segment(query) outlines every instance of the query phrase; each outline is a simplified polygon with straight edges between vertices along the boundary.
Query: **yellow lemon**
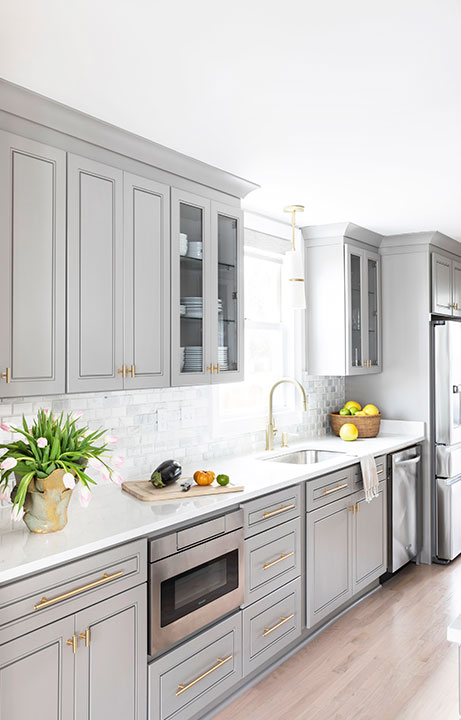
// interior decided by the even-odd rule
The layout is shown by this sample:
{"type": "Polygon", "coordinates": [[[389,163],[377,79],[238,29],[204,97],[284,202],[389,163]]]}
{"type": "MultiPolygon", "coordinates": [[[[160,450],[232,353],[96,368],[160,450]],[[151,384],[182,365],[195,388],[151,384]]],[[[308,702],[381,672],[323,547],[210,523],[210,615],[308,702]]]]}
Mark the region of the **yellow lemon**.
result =
{"type": "Polygon", "coordinates": [[[379,409],[374,405],[372,404],[368,404],[363,408],[363,412],[367,415],[375,415],[379,414],[379,409]]]}
{"type": "Polygon", "coordinates": [[[366,416],[366,413],[363,411],[359,411],[355,414],[356,418],[358,416],[362,417],[366,416]]]}
{"type": "Polygon", "coordinates": [[[352,441],[356,440],[358,436],[358,432],[357,428],[354,424],[350,423],[345,423],[341,428],[339,433],[342,440],[347,441],[352,441]]]}
{"type": "Polygon", "coordinates": [[[349,409],[352,407],[356,408],[358,412],[359,411],[362,409],[359,403],[355,401],[349,401],[343,406],[348,409],[349,409]]]}

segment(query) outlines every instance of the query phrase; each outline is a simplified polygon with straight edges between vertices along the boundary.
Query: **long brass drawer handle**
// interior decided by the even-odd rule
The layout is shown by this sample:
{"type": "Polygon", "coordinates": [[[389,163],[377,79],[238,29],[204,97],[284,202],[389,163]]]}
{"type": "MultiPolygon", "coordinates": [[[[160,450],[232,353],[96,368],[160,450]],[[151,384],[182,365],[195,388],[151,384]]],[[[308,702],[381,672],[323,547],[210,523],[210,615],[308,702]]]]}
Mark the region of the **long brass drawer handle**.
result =
{"type": "Polygon", "coordinates": [[[48,599],[44,596],[39,603],[34,606],[34,610],[39,610],[59,602],[106,583],[120,577],[124,574],[124,571],[120,571],[109,576],[106,572],[102,578],[86,585],[70,591],[54,598],[48,599]]]}
{"type": "Polygon", "coordinates": [[[280,622],[277,623],[277,624],[270,628],[265,628],[262,637],[266,637],[267,636],[289,621],[294,618],[294,613],[293,613],[286,617],[282,616],[280,622]]]}
{"type": "Polygon", "coordinates": [[[295,508],[295,504],[291,504],[286,506],[282,505],[279,509],[269,512],[264,512],[263,516],[264,520],[295,508]]]}
{"type": "Polygon", "coordinates": [[[293,556],[294,556],[294,551],[291,552],[286,554],[281,553],[283,554],[278,559],[274,561],[269,563],[265,562],[262,569],[266,570],[289,558],[293,556]]]}
{"type": "Polygon", "coordinates": [[[189,689],[202,680],[231,660],[234,656],[230,655],[228,657],[223,659],[219,658],[217,664],[211,668],[203,674],[188,684],[186,685],[179,684],[176,692],[176,696],[180,695],[184,692],[189,689]]]}
{"type": "Polygon", "coordinates": [[[323,491],[323,495],[328,495],[335,492],[348,487],[348,483],[344,483],[342,484],[336,485],[335,487],[330,489],[326,489],[323,491]]]}

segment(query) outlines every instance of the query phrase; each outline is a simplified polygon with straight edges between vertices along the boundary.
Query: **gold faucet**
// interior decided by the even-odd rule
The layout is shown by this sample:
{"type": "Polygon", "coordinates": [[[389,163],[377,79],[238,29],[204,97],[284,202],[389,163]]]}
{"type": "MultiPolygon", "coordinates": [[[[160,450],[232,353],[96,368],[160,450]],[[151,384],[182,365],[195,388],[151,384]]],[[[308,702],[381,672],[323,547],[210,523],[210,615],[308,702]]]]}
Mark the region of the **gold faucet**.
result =
{"type": "Polygon", "coordinates": [[[268,423],[266,427],[266,451],[274,450],[273,440],[274,436],[277,432],[277,431],[274,425],[273,416],[273,393],[276,387],[284,383],[289,383],[298,387],[302,395],[303,401],[303,410],[307,411],[307,400],[305,391],[302,385],[297,380],[290,378],[282,378],[273,385],[270,391],[269,398],[269,414],[268,423]]]}

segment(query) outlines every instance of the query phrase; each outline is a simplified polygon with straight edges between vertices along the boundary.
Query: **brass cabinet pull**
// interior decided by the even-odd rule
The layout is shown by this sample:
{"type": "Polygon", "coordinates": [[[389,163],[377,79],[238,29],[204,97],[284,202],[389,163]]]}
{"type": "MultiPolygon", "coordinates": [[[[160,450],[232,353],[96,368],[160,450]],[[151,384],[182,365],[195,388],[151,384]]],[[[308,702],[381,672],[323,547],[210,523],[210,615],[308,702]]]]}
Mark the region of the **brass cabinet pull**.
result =
{"type": "Polygon", "coordinates": [[[6,380],[6,382],[8,385],[11,381],[11,370],[8,366],[5,371],[0,374],[0,377],[6,380]]]}
{"type": "Polygon", "coordinates": [[[231,660],[234,656],[230,655],[228,657],[223,659],[219,658],[216,665],[211,668],[203,674],[188,684],[186,685],[179,684],[176,692],[176,696],[180,695],[184,692],[189,689],[202,680],[231,660]]]}
{"type": "Polygon", "coordinates": [[[208,365],[206,368],[207,371],[211,372],[212,375],[214,372],[215,367],[214,364],[210,364],[212,365],[208,365]]]}
{"type": "Polygon", "coordinates": [[[360,505],[358,502],[356,505],[356,513],[359,513],[360,505]]]}
{"type": "Polygon", "coordinates": [[[106,572],[102,578],[86,585],[75,589],[54,598],[48,599],[44,596],[39,603],[34,606],[34,610],[39,610],[79,594],[83,592],[94,588],[120,577],[124,574],[124,571],[120,571],[109,576],[106,572]]]}
{"type": "Polygon", "coordinates": [[[291,557],[294,556],[294,551],[291,552],[286,554],[282,553],[280,557],[276,560],[269,563],[265,562],[262,569],[266,570],[291,557]]]}
{"type": "Polygon", "coordinates": [[[90,629],[88,628],[87,627],[85,631],[80,633],[79,635],[80,639],[84,640],[85,642],[85,647],[89,648],[90,644],[90,629]]]}
{"type": "Polygon", "coordinates": [[[72,647],[73,653],[75,655],[77,651],[78,639],[76,634],[74,634],[71,638],[66,641],[66,645],[72,647]]]}
{"type": "Polygon", "coordinates": [[[264,520],[295,508],[295,504],[291,504],[286,506],[282,505],[279,509],[272,511],[268,512],[264,512],[263,516],[264,520]]]}
{"type": "Polygon", "coordinates": [[[220,374],[221,370],[220,368],[220,364],[215,365],[213,363],[212,368],[217,372],[215,373],[220,374]]]}
{"type": "Polygon", "coordinates": [[[328,495],[332,493],[336,492],[347,487],[348,487],[348,483],[344,483],[342,484],[337,485],[333,488],[328,489],[324,489],[323,494],[324,495],[328,495]]]}
{"type": "Polygon", "coordinates": [[[118,374],[121,374],[124,380],[125,378],[126,380],[127,372],[127,366],[124,364],[123,364],[121,369],[118,369],[118,374]]]}
{"type": "Polygon", "coordinates": [[[348,511],[354,512],[353,513],[355,516],[355,504],[352,506],[348,507],[348,511]]]}
{"type": "Polygon", "coordinates": [[[132,364],[130,370],[131,378],[135,378],[135,366],[136,365],[132,364]]]}
{"type": "Polygon", "coordinates": [[[293,613],[286,617],[282,616],[280,622],[277,623],[277,624],[270,628],[264,628],[264,631],[262,637],[266,637],[267,636],[289,621],[294,618],[294,613],[293,613]]]}

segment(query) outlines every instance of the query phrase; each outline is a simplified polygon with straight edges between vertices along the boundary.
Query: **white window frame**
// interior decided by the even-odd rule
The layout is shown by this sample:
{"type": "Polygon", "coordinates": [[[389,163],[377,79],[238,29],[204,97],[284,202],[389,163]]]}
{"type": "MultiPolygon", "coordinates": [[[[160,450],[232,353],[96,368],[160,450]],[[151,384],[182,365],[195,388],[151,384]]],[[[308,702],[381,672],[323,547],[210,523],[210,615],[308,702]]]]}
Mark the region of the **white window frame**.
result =
{"type": "MultiPolygon", "coordinates": [[[[245,254],[266,259],[271,259],[281,265],[281,286],[282,296],[281,309],[284,334],[283,342],[284,358],[284,375],[301,380],[304,363],[303,357],[304,349],[304,312],[287,308],[284,293],[285,274],[283,265],[284,255],[278,253],[262,251],[250,246],[245,246],[245,254]]],[[[268,420],[269,388],[267,390],[267,409],[254,411],[230,411],[223,413],[220,409],[220,386],[216,384],[213,388],[211,408],[212,412],[212,421],[211,425],[213,438],[217,438],[237,436],[249,432],[257,432],[265,429],[268,420]]],[[[276,427],[280,429],[280,434],[284,427],[292,426],[300,423],[302,418],[302,411],[299,398],[295,396],[296,390],[288,385],[279,387],[275,392],[274,397],[275,404],[280,393],[284,392],[287,401],[283,408],[278,408],[274,404],[274,415],[276,427]]],[[[271,323],[263,321],[257,321],[245,319],[244,333],[248,327],[270,329],[271,323]]],[[[278,328],[281,323],[272,323],[273,328],[278,328]]]]}

